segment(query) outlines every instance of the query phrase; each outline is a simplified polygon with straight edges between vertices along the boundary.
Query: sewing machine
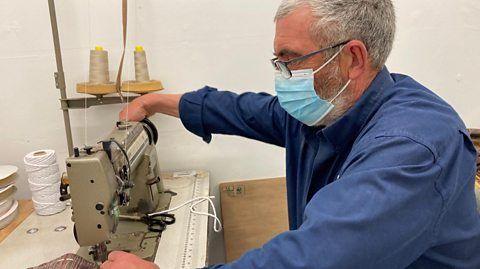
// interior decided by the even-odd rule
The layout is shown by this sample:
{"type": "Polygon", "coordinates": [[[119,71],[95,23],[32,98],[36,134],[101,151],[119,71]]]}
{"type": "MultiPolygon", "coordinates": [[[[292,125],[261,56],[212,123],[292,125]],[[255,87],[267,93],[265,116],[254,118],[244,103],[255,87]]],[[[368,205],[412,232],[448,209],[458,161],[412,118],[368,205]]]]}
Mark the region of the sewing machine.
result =
{"type": "Polygon", "coordinates": [[[81,150],[75,147],[74,155],[66,160],[68,182],[62,181],[62,199],[72,198],[72,203],[75,239],[81,247],[77,254],[85,258],[99,262],[105,261],[109,252],[113,250],[119,250],[131,252],[147,260],[154,261],[160,237],[161,231],[174,222],[174,217],[162,215],[155,219],[150,217],[146,214],[160,211],[168,208],[173,193],[164,189],[160,174],[155,145],[158,139],[157,129],[148,119],[139,123],[129,122],[118,122],[115,129],[102,141],[93,147],[86,146],[81,150]]]}

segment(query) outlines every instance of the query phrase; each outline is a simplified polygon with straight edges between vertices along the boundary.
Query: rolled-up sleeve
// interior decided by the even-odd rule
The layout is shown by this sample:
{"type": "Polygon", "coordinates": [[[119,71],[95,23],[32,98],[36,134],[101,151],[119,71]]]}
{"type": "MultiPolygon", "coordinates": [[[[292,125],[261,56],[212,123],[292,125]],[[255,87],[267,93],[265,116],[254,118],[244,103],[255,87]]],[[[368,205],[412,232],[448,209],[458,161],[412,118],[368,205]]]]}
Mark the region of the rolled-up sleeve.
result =
{"type": "Polygon", "coordinates": [[[436,161],[436,157],[428,147],[407,137],[386,136],[373,139],[351,154],[337,180],[317,192],[306,206],[303,225],[297,230],[284,233],[276,237],[261,248],[248,252],[238,260],[230,264],[211,267],[225,269],[276,268],[406,268],[428,249],[433,241],[436,225],[442,213],[444,200],[436,187],[443,171],[436,161]]]}
{"type": "Polygon", "coordinates": [[[207,87],[197,91],[184,94],[181,99],[179,107],[181,120],[186,129],[202,138],[205,142],[210,143],[213,134],[237,135],[284,147],[285,145],[285,131],[286,113],[279,105],[277,98],[265,93],[247,93],[239,95],[231,92],[223,91],[219,91],[213,88],[207,87]]]}

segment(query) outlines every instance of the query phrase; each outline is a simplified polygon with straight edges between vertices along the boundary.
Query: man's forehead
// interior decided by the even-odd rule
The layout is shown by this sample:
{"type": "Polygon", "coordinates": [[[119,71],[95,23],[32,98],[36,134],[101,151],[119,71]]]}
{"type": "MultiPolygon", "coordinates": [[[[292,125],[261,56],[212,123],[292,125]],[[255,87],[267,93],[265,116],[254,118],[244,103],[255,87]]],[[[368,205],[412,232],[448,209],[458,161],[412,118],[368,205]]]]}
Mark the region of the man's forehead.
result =
{"type": "Polygon", "coordinates": [[[275,53],[276,55],[280,55],[286,52],[292,52],[300,54],[304,54],[316,48],[316,46],[312,39],[310,28],[314,19],[311,10],[307,5],[303,7],[300,7],[283,18],[279,19],[276,23],[276,32],[274,45],[275,53]]]}

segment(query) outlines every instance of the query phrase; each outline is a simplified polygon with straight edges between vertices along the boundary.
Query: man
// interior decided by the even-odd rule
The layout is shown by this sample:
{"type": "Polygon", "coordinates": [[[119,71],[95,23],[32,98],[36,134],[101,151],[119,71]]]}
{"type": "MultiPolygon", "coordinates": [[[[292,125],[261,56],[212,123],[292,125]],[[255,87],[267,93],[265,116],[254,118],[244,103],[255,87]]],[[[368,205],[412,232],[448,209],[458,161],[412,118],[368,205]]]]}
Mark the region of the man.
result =
{"type": "MultiPolygon", "coordinates": [[[[480,217],[476,210],[474,191],[474,181],[476,153],[463,123],[454,110],[436,95],[409,77],[390,73],[384,66],[392,47],[395,31],[395,15],[391,0],[283,0],[276,17],[275,58],[272,62],[276,68],[276,98],[266,94],[247,93],[240,95],[207,87],[198,91],[180,95],[147,95],[138,99],[119,115],[123,119],[138,120],[159,113],[180,117],[185,127],[210,143],[211,134],[239,135],[286,148],[288,202],[290,230],[274,238],[260,249],[252,250],[233,263],[213,268],[480,268],[480,217]]],[[[103,268],[157,268],[129,254],[114,252],[103,268]]]]}

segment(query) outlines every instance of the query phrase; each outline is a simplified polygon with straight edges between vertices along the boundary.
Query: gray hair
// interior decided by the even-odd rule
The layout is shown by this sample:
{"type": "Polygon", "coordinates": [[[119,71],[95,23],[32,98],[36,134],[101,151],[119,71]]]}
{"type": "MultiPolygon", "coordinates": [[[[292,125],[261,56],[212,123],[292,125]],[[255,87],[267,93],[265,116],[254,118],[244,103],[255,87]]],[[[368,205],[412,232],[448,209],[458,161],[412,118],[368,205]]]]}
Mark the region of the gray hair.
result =
{"type": "Polygon", "coordinates": [[[394,7],[391,0],[282,0],[276,15],[275,20],[276,21],[286,16],[299,7],[307,5],[311,8],[314,15],[317,20],[311,28],[313,38],[320,42],[329,42],[327,43],[339,42],[356,39],[363,42],[367,48],[372,64],[373,68],[380,69],[385,64],[392,49],[396,28],[396,20],[394,7]]]}

